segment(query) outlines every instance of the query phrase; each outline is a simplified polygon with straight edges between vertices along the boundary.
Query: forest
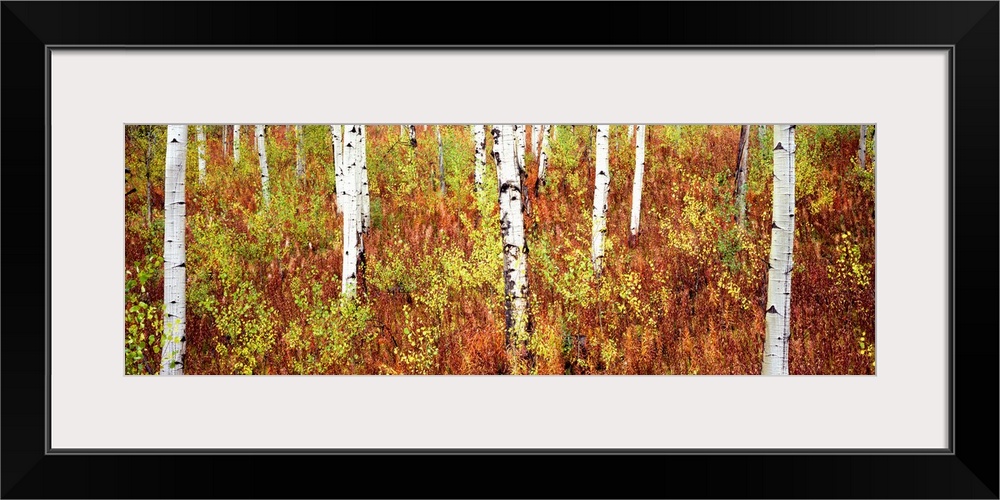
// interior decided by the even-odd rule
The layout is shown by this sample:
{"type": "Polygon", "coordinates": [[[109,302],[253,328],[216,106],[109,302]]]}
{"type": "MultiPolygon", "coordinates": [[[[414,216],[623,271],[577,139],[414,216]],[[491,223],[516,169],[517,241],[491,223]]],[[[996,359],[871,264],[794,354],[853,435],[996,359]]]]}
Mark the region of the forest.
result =
{"type": "Polygon", "coordinates": [[[126,374],[202,375],[221,374],[379,374],[870,375],[875,373],[875,125],[466,125],[462,124],[266,125],[208,125],[125,125],[124,130],[124,365],[126,374]]]}

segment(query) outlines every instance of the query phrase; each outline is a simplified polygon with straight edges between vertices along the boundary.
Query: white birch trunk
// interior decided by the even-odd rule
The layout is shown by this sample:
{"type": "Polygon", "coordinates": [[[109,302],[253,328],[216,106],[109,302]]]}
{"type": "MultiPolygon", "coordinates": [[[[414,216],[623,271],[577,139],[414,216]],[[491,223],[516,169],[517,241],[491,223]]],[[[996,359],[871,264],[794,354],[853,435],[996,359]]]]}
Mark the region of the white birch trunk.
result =
{"type": "Polygon", "coordinates": [[[305,160],[303,150],[303,125],[295,125],[296,141],[296,177],[302,177],[305,172],[305,160]]]}
{"type": "Polygon", "coordinates": [[[552,128],[552,139],[555,140],[557,139],[557,134],[559,127],[558,125],[553,125],[552,128]]]}
{"type": "Polygon", "coordinates": [[[633,125],[627,125],[627,136],[628,142],[631,142],[633,137],[634,127],[633,125]]]}
{"type": "Polygon", "coordinates": [[[334,168],[337,212],[342,214],[344,202],[344,159],[343,146],[344,142],[343,133],[343,125],[330,125],[332,140],[333,160],[334,168]]]}
{"type": "Polygon", "coordinates": [[[410,145],[412,150],[416,150],[417,146],[417,138],[415,125],[409,125],[409,133],[410,145]]]}
{"type": "Polygon", "coordinates": [[[203,124],[196,127],[197,140],[198,158],[199,179],[199,183],[204,183],[204,179],[206,174],[206,138],[203,124]]]}
{"type": "Polygon", "coordinates": [[[548,137],[551,126],[549,125],[544,125],[541,134],[541,144],[539,154],[538,178],[536,188],[536,196],[538,191],[538,185],[544,185],[545,181],[546,172],[548,164],[548,156],[549,142],[548,137]]]}
{"type": "MultiPolygon", "coordinates": [[[[358,154],[360,155],[359,162],[358,176],[359,202],[361,229],[361,233],[367,233],[371,226],[370,201],[367,164],[366,125],[359,125],[359,145],[358,154]]],[[[361,245],[363,249],[363,240],[361,245]]]]}
{"type": "Polygon", "coordinates": [[[539,152],[541,145],[541,125],[532,125],[532,137],[533,153],[535,158],[538,158],[539,152]]]}
{"type": "Polygon", "coordinates": [[[774,125],[773,198],[773,216],[771,230],[771,245],[769,261],[766,320],[766,333],[762,369],[763,375],[788,375],[788,349],[790,333],[790,312],[791,283],[793,264],[795,188],[794,154],[796,149],[794,138],[795,125],[774,125]]]}
{"type": "Polygon", "coordinates": [[[738,148],[735,192],[735,196],[737,215],[737,222],[741,228],[745,226],[746,198],[748,167],[748,159],[749,143],[750,125],[742,125],[738,148]]]}
{"type": "Polygon", "coordinates": [[[265,205],[269,205],[269,174],[266,153],[266,146],[265,125],[259,124],[255,126],[256,141],[261,177],[262,192],[265,205]]]}
{"type": "Polygon", "coordinates": [[[600,277],[604,258],[604,244],[607,231],[606,211],[610,179],[608,164],[609,156],[608,133],[610,125],[598,125],[596,136],[596,169],[594,199],[592,217],[592,260],[596,277],[600,277]]]}
{"type": "Polygon", "coordinates": [[[165,311],[161,347],[161,375],[183,375],[183,359],[186,343],[185,331],[186,321],[185,286],[186,281],[185,236],[186,213],[185,204],[185,176],[187,152],[188,125],[168,125],[167,130],[167,147],[165,165],[164,232],[164,307],[165,311]]]}
{"type": "Polygon", "coordinates": [[[228,152],[228,125],[221,125],[221,139],[222,151],[221,156],[224,158],[228,152]]]}
{"type": "Polygon", "coordinates": [[[523,215],[523,196],[520,172],[516,162],[516,133],[515,126],[507,125],[498,126],[494,125],[492,131],[494,142],[493,155],[497,165],[501,182],[499,190],[500,224],[503,242],[506,324],[505,337],[507,347],[514,358],[522,358],[527,354],[526,348],[530,332],[529,321],[527,267],[527,251],[523,215]]]}
{"type": "Polygon", "coordinates": [[[518,162],[519,168],[523,169],[525,164],[526,142],[526,125],[517,125],[516,133],[517,133],[518,162]]]}
{"type": "Polygon", "coordinates": [[[867,129],[867,125],[861,125],[860,128],[859,151],[859,166],[861,170],[865,170],[866,156],[866,149],[867,129]]]}
{"type": "Polygon", "coordinates": [[[636,152],[635,156],[636,160],[632,191],[632,199],[629,243],[632,247],[636,244],[640,231],[640,221],[641,201],[643,185],[645,146],[645,125],[638,125],[636,128],[636,152]]]}
{"type": "Polygon", "coordinates": [[[356,125],[346,125],[344,139],[342,186],[338,188],[338,192],[342,193],[344,201],[343,218],[343,255],[342,278],[342,298],[353,299],[357,293],[357,278],[361,225],[358,197],[359,191],[358,187],[360,151],[360,128],[356,125]]]}
{"type": "Polygon", "coordinates": [[[240,160],[240,125],[236,124],[238,125],[233,125],[233,146],[234,162],[238,163],[240,160]]]}
{"type": "Polygon", "coordinates": [[[485,165],[486,159],[486,147],[485,125],[474,125],[475,154],[474,179],[476,192],[481,191],[484,180],[485,165]]]}
{"type": "Polygon", "coordinates": [[[441,194],[444,195],[446,190],[445,179],[445,170],[443,156],[443,146],[441,134],[440,125],[436,125],[436,135],[439,153],[439,189],[441,194]]]}

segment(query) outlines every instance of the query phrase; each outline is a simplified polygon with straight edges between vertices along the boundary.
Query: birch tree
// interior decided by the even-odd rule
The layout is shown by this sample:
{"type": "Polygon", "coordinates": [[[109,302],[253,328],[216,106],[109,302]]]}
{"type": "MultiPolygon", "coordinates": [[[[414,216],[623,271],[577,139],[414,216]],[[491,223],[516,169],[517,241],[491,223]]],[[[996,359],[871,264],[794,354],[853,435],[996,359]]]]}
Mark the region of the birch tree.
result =
{"type": "Polygon", "coordinates": [[[793,263],[795,189],[795,125],[774,125],[773,176],[773,209],[771,231],[771,245],[768,266],[768,277],[766,321],[766,332],[762,368],[762,375],[785,375],[789,374],[788,361],[788,349],[790,333],[790,313],[791,283],[793,263]]]}
{"type": "Polygon", "coordinates": [[[860,128],[859,153],[859,166],[861,170],[865,170],[866,156],[867,125],[861,125],[860,128]]]}
{"type": "MultiPolygon", "coordinates": [[[[503,243],[505,296],[505,339],[509,354],[513,360],[524,360],[528,355],[527,348],[530,332],[529,303],[529,293],[527,277],[527,250],[523,217],[522,192],[522,183],[518,167],[515,162],[516,148],[516,126],[506,125],[499,126],[493,125],[492,132],[494,143],[493,154],[498,170],[501,182],[499,188],[500,224],[503,243]]],[[[521,369],[520,363],[515,363],[515,372],[521,369]]]]}
{"type": "Polygon", "coordinates": [[[240,161],[240,125],[236,124],[233,127],[233,146],[234,162],[237,163],[240,161]]]}
{"type": "Polygon", "coordinates": [[[269,205],[269,176],[266,152],[266,145],[265,126],[259,123],[255,128],[256,142],[257,146],[259,163],[261,174],[262,192],[265,205],[269,205]]]}
{"type": "Polygon", "coordinates": [[[296,176],[300,178],[302,177],[305,171],[305,160],[303,150],[303,125],[295,125],[296,141],[296,176]]]}
{"type": "Polygon", "coordinates": [[[532,125],[532,137],[533,153],[535,158],[538,158],[539,152],[541,145],[540,141],[541,137],[541,125],[532,125]]]}
{"type": "Polygon", "coordinates": [[[183,375],[183,360],[186,343],[185,331],[186,321],[185,286],[186,281],[185,268],[185,226],[186,222],[185,197],[185,180],[188,125],[167,125],[167,148],[165,165],[164,214],[164,317],[161,351],[161,375],[183,375]]]}
{"type": "Polygon", "coordinates": [[[628,142],[631,142],[633,137],[634,129],[633,125],[627,125],[627,138],[628,142]]]}
{"type": "Polygon", "coordinates": [[[516,128],[517,137],[518,159],[518,163],[519,167],[523,169],[525,164],[526,138],[526,125],[517,125],[516,128]]]}
{"type": "Polygon", "coordinates": [[[475,191],[480,192],[483,187],[486,158],[486,146],[485,125],[475,125],[473,131],[475,146],[475,160],[474,173],[475,191]]]}
{"type": "Polygon", "coordinates": [[[443,153],[443,146],[440,125],[436,125],[436,132],[439,155],[439,187],[441,195],[444,195],[446,191],[445,180],[445,171],[443,153]]]}
{"type": "Polygon", "coordinates": [[[741,228],[745,227],[746,198],[748,167],[748,156],[750,125],[743,125],[741,128],[737,154],[737,162],[734,195],[736,206],[738,224],[741,228]]]}
{"type": "MultiPolygon", "coordinates": [[[[641,201],[643,185],[645,148],[645,125],[637,125],[635,135],[636,141],[635,170],[632,189],[632,200],[630,226],[629,246],[634,246],[637,242],[640,231],[640,219],[641,201]]],[[[633,126],[629,125],[630,131],[633,126]]]]}
{"type": "Polygon", "coordinates": [[[538,176],[537,177],[535,189],[535,195],[538,196],[539,187],[545,184],[545,177],[548,164],[548,152],[549,146],[548,141],[548,137],[550,130],[550,125],[544,125],[541,135],[541,144],[539,154],[538,176]]]}
{"type": "Polygon", "coordinates": [[[338,214],[343,212],[344,198],[344,180],[343,125],[336,125],[330,124],[331,131],[335,182],[337,210],[338,214]]]}
{"type": "Polygon", "coordinates": [[[221,155],[224,159],[228,152],[228,125],[221,125],[221,141],[222,151],[221,155]]]}
{"type": "Polygon", "coordinates": [[[199,183],[204,183],[204,180],[206,172],[206,138],[203,124],[196,126],[198,158],[199,183]]]}
{"type": "Polygon", "coordinates": [[[592,260],[596,277],[600,278],[604,256],[604,246],[607,229],[607,222],[606,218],[608,194],[610,182],[610,178],[608,165],[609,155],[608,135],[609,125],[598,125],[596,136],[595,190],[592,217],[592,260]]]}
{"type": "Polygon", "coordinates": [[[360,169],[358,163],[360,159],[360,129],[358,125],[349,125],[345,127],[343,159],[343,186],[337,190],[342,193],[344,201],[343,218],[343,254],[342,277],[342,297],[349,300],[357,296],[357,287],[358,259],[360,251],[361,225],[359,205],[358,173],[360,169]]]}
{"type": "MultiPolygon", "coordinates": [[[[358,168],[359,207],[362,233],[367,233],[371,226],[370,205],[370,197],[369,192],[366,147],[366,125],[358,125],[359,147],[357,153],[359,155],[358,168]]],[[[363,250],[363,240],[361,245],[363,250]]]]}

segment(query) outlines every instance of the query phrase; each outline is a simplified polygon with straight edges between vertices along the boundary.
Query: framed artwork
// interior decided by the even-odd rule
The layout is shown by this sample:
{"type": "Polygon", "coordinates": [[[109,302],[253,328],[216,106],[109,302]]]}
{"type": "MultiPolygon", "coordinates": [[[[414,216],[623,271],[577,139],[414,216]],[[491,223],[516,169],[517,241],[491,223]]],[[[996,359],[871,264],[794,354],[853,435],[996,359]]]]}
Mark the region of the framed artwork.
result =
{"type": "MultiPolygon", "coordinates": [[[[45,269],[45,280],[25,276],[26,292],[10,298],[4,345],[3,493],[4,497],[305,497],[320,481],[303,473],[319,464],[349,478],[322,496],[998,497],[996,428],[996,391],[971,389],[996,381],[996,287],[958,276],[994,276],[996,223],[997,179],[997,2],[663,4],[667,16],[635,15],[650,4],[623,5],[576,25],[542,24],[560,43],[481,45],[481,31],[456,25],[431,33],[416,20],[459,5],[336,3],[333,21],[315,3],[3,3],[5,84],[5,160],[10,186],[45,185],[44,194],[16,188],[9,226],[23,269],[45,269]],[[490,485],[472,494],[422,474],[417,461],[490,485]],[[503,475],[511,466],[551,477],[536,492],[503,475]],[[370,470],[384,470],[393,480],[372,485],[353,479],[370,470]]],[[[514,4],[504,11],[467,3],[462,14],[502,27],[570,4],[514,4]]]]}

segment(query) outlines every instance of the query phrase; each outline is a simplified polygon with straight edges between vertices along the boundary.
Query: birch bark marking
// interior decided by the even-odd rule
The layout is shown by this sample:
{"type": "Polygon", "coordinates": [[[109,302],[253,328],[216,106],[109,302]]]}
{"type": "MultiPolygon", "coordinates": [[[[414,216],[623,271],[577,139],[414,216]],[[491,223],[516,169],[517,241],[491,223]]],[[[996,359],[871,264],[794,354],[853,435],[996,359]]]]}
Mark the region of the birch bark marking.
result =
{"type": "Polygon", "coordinates": [[[161,352],[160,375],[183,375],[183,359],[186,343],[185,331],[186,321],[185,286],[186,281],[185,264],[185,226],[186,222],[185,195],[185,179],[188,125],[168,125],[167,130],[167,148],[165,164],[164,217],[164,318],[161,352]]]}
{"type": "Polygon", "coordinates": [[[439,158],[439,188],[441,195],[444,195],[446,191],[445,180],[445,171],[443,155],[443,146],[440,125],[435,126],[438,146],[439,158]]]}
{"type": "Polygon", "coordinates": [[[474,169],[475,189],[477,192],[481,191],[484,180],[485,164],[486,160],[485,155],[486,144],[485,129],[485,125],[474,125],[475,156],[475,164],[474,169]]]}
{"type": "Polygon", "coordinates": [[[607,232],[606,212],[610,178],[608,164],[609,156],[608,135],[609,125],[598,125],[596,135],[596,155],[595,170],[596,168],[594,199],[592,217],[592,260],[596,277],[600,277],[603,265],[605,236],[607,232]]]}
{"type": "Polygon", "coordinates": [[[330,124],[332,140],[332,144],[334,168],[336,196],[337,212],[342,214],[344,203],[344,153],[343,149],[344,140],[342,130],[344,125],[336,125],[330,124]]]}
{"type": "Polygon", "coordinates": [[[640,216],[644,169],[645,143],[645,125],[638,125],[636,128],[636,162],[632,190],[632,201],[630,227],[629,246],[635,246],[640,232],[640,216]]]}
{"type": "Polygon", "coordinates": [[[359,138],[359,130],[357,125],[345,125],[343,160],[343,186],[337,190],[342,193],[344,199],[343,220],[343,255],[342,278],[342,297],[349,300],[355,298],[357,291],[357,272],[360,226],[359,221],[357,178],[358,179],[357,169],[359,138]]]}
{"type": "Polygon", "coordinates": [[[206,172],[206,138],[203,124],[196,126],[197,141],[198,159],[199,183],[204,183],[204,180],[206,172]]]}
{"type": "Polygon", "coordinates": [[[519,170],[516,164],[516,131],[513,125],[493,126],[492,131],[494,142],[493,154],[498,167],[501,183],[499,188],[500,226],[503,241],[506,325],[505,332],[505,340],[509,355],[514,362],[514,372],[518,372],[522,367],[519,361],[524,360],[528,355],[527,348],[530,326],[528,302],[529,295],[527,276],[527,252],[522,211],[522,183],[519,170]]]}
{"type": "Polygon", "coordinates": [[[548,137],[550,130],[550,125],[545,125],[542,130],[541,145],[539,155],[539,159],[538,174],[535,189],[535,196],[538,196],[539,188],[545,184],[545,177],[548,164],[548,154],[549,144],[548,137]]]}
{"type": "Polygon", "coordinates": [[[303,125],[295,125],[296,141],[296,176],[301,178],[305,172],[305,160],[303,150],[303,125]]]}
{"type": "Polygon", "coordinates": [[[867,125],[861,125],[860,128],[859,151],[859,166],[861,170],[865,170],[866,154],[867,125]]]}
{"type": "Polygon", "coordinates": [[[743,125],[741,128],[737,154],[737,163],[734,196],[736,204],[737,216],[737,222],[741,228],[745,227],[746,198],[748,167],[748,151],[749,145],[750,125],[743,125]]]}
{"type": "Polygon", "coordinates": [[[796,149],[794,138],[795,125],[774,125],[773,208],[770,256],[768,264],[768,279],[766,321],[766,333],[762,369],[763,375],[788,375],[788,349],[790,333],[790,312],[791,283],[793,264],[795,188],[794,154],[796,149]]]}
{"type": "Polygon", "coordinates": [[[269,176],[267,159],[266,154],[266,145],[265,126],[261,124],[255,125],[256,140],[261,177],[262,192],[265,206],[269,204],[269,176]]]}
{"type": "Polygon", "coordinates": [[[234,162],[237,163],[240,161],[240,125],[236,124],[237,125],[233,125],[233,146],[234,162]]]}

